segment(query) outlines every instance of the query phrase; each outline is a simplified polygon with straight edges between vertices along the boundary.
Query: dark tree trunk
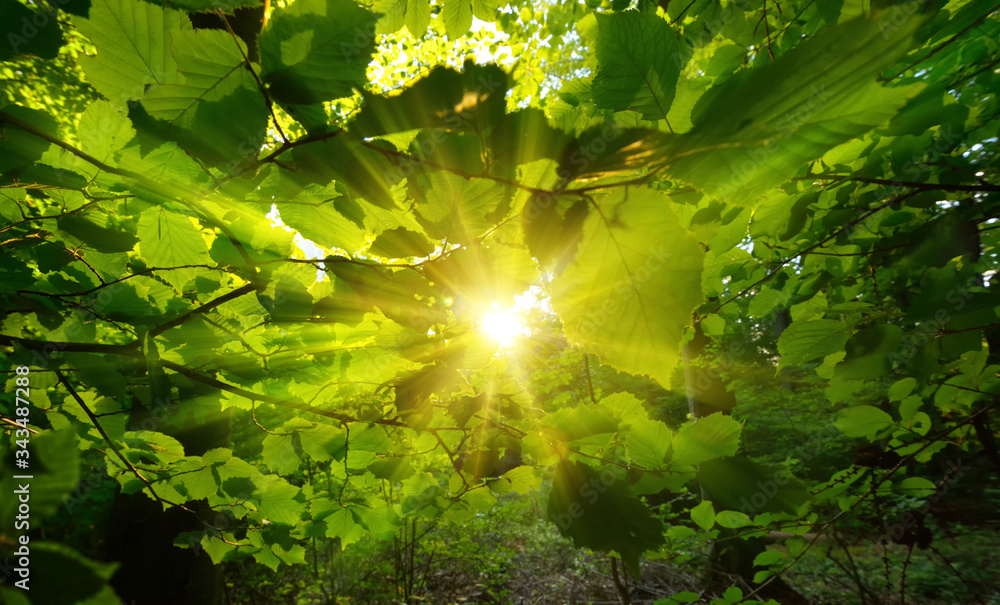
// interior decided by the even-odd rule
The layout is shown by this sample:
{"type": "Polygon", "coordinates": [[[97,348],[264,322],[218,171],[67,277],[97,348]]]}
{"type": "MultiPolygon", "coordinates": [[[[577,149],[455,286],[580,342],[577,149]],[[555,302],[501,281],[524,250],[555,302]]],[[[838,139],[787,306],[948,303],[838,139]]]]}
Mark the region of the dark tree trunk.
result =
{"type": "MultiPolygon", "coordinates": [[[[200,519],[211,519],[213,515],[204,501],[187,504],[196,514],[174,507],[164,510],[161,504],[140,493],[126,495],[117,493],[108,538],[108,556],[121,565],[110,582],[123,602],[148,605],[220,605],[223,601],[223,567],[214,565],[207,554],[199,549],[176,547],[174,542],[182,532],[201,532],[206,528],[200,519]]],[[[201,455],[214,447],[230,447],[232,417],[230,412],[217,412],[214,420],[198,425],[177,426],[160,419],[155,429],[174,436],[184,447],[186,455],[201,455]]],[[[136,402],[130,422],[130,430],[140,429],[150,416],[147,409],[136,402]]]]}
{"type": "MultiPolygon", "coordinates": [[[[684,348],[685,376],[689,405],[693,419],[717,412],[730,413],[736,402],[734,394],[728,390],[718,373],[711,366],[710,354],[706,349],[710,341],[697,324],[695,336],[684,348]]],[[[724,539],[735,537],[739,530],[724,529],[721,535],[723,539],[712,544],[708,564],[702,579],[702,585],[707,590],[720,593],[728,587],[733,585],[736,577],[752,587],[755,573],[753,562],[758,555],[766,550],[767,542],[762,539],[724,539]]],[[[808,605],[809,601],[780,578],[775,578],[755,596],[759,599],[774,599],[785,605],[808,605]]],[[[776,321],[779,331],[788,326],[788,316],[780,314],[776,321]]]]}

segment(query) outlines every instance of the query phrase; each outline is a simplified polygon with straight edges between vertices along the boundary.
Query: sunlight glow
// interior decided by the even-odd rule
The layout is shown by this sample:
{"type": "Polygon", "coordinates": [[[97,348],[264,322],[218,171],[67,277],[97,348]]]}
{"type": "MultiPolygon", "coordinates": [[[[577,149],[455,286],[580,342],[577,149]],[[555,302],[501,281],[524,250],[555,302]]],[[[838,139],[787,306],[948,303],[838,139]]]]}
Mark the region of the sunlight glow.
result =
{"type": "Polygon", "coordinates": [[[511,347],[520,336],[526,336],[528,332],[516,309],[500,310],[497,304],[493,304],[493,310],[483,315],[480,324],[480,330],[485,334],[496,341],[502,348],[511,347]]]}

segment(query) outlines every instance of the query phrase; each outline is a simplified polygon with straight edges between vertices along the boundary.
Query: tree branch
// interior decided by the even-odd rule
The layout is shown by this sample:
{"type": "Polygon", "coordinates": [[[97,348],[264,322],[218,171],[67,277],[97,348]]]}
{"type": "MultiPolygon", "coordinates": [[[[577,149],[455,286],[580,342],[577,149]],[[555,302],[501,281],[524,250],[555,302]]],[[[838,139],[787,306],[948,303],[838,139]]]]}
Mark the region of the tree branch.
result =
{"type": "Polygon", "coordinates": [[[877,206],[841,227],[822,240],[779,262],[777,266],[760,279],[719,304],[713,310],[706,314],[716,313],[724,306],[746,294],[765,282],[777,275],[781,268],[793,260],[810,252],[830,241],[867,218],[887,207],[916,195],[920,190],[915,190],[905,194],[891,199],[877,206]]]}

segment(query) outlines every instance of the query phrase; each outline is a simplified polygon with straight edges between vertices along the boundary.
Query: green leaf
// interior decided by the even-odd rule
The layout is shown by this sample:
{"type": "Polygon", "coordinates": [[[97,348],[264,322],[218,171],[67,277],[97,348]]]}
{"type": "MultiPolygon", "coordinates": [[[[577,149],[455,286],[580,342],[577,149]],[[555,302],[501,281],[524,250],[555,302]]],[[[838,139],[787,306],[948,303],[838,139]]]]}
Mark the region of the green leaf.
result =
{"type": "Polygon", "coordinates": [[[752,525],[752,522],[746,513],[729,510],[724,510],[717,513],[715,519],[716,523],[722,527],[734,529],[752,525]]]}
{"type": "Polygon", "coordinates": [[[646,120],[660,120],[667,117],[676,91],[678,77],[682,66],[681,51],[677,36],[666,21],[655,14],[635,11],[627,11],[613,14],[597,14],[598,32],[596,49],[599,71],[593,82],[593,100],[598,107],[619,111],[629,109],[639,112],[646,120]]]}
{"type": "Polygon", "coordinates": [[[605,362],[623,371],[650,375],[665,386],[669,386],[671,373],[680,360],[680,343],[684,328],[690,324],[692,312],[702,301],[701,276],[704,253],[698,243],[680,224],[661,196],[656,191],[619,189],[599,202],[600,210],[591,212],[584,225],[582,242],[576,258],[552,283],[552,303],[562,320],[567,337],[597,354],[605,362]]]}
{"type": "Polygon", "coordinates": [[[178,476],[179,490],[191,501],[207,498],[218,491],[219,486],[211,467],[202,467],[201,463],[201,459],[194,458],[194,464],[189,468],[185,468],[185,474],[178,476]]]}
{"type": "Polygon", "coordinates": [[[317,424],[313,427],[305,429],[299,431],[299,437],[302,448],[312,459],[321,462],[331,459],[342,460],[346,454],[346,434],[341,430],[325,424],[317,424]]]}
{"type": "Polygon", "coordinates": [[[842,433],[849,437],[864,437],[873,440],[877,434],[894,424],[892,417],[887,413],[871,405],[859,405],[842,410],[835,425],[842,433]]]}
{"type": "Polygon", "coordinates": [[[402,228],[384,231],[376,238],[369,249],[370,253],[389,259],[398,259],[410,257],[425,257],[430,255],[435,249],[434,243],[421,233],[402,228]]]}
{"type": "Polygon", "coordinates": [[[716,521],[716,516],[712,502],[707,500],[704,500],[690,510],[691,519],[700,527],[706,531],[711,530],[716,521]]]}
{"type": "Polygon", "coordinates": [[[562,535],[572,538],[577,548],[589,548],[600,551],[617,551],[632,572],[638,576],[639,557],[643,551],[655,549],[664,543],[661,524],[641,501],[629,494],[624,483],[620,481],[607,469],[602,474],[580,462],[563,461],[556,468],[551,495],[547,507],[548,518],[556,525],[562,535]]]}
{"type": "Polygon", "coordinates": [[[824,319],[794,322],[783,331],[778,341],[778,350],[781,356],[779,363],[779,368],[797,365],[804,363],[839,352],[844,351],[845,346],[853,330],[853,326],[839,321],[824,319]]]}
{"type": "Polygon", "coordinates": [[[345,508],[337,508],[330,516],[326,518],[327,527],[326,536],[332,538],[339,538],[341,547],[345,548],[349,545],[357,541],[366,534],[365,528],[358,524],[349,510],[345,508]]]}
{"type": "Polygon", "coordinates": [[[288,483],[284,480],[272,475],[267,475],[267,480],[261,491],[254,494],[254,498],[259,498],[259,512],[272,523],[279,523],[289,525],[295,525],[299,520],[306,507],[302,500],[301,489],[288,483]]]}
{"type": "Polygon", "coordinates": [[[445,0],[442,15],[448,37],[454,40],[464,36],[471,28],[473,16],[472,9],[469,0],[445,0]]]}
{"type": "Polygon", "coordinates": [[[779,466],[762,464],[740,456],[707,461],[699,465],[697,480],[707,495],[718,507],[740,512],[747,515],[766,513],[784,513],[797,515],[810,498],[810,493],[804,484],[794,479],[787,470],[779,466]]]}
{"type": "Polygon", "coordinates": [[[172,55],[176,62],[178,72],[183,76],[183,82],[159,84],[152,86],[141,102],[152,117],[176,123],[190,123],[199,101],[223,98],[241,86],[253,87],[252,77],[243,66],[242,42],[239,46],[226,31],[179,31],[172,36],[172,55]]]}
{"type": "Polygon", "coordinates": [[[109,100],[123,102],[141,99],[150,85],[181,82],[177,64],[170,52],[171,34],[192,31],[190,21],[184,13],[136,0],[93,0],[87,19],[75,18],[74,22],[81,33],[87,36],[97,49],[96,55],[79,58],[89,83],[109,100]]]}
{"type": "Polygon", "coordinates": [[[756,556],[753,562],[753,566],[768,566],[776,564],[785,560],[786,556],[783,552],[776,550],[766,550],[756,556]]]}
{"type": "Polygon", "coordinates": [[[238,44],[226,31],[198,31],[177,32],[173,37],[172,52],[183,81],[153,85],[141,103],[151,117],[164,122],[169,126],[159,124],[151,127],[174,139],[186,149],[215,163],[230,161],[234,165],[248,157],[255,157],[264,141],[268,118],[267,108],[251,74],[244,65],[242,41],[238,44]]]}
{"type": "MultiPolygon", "coordinates": [[[[11,172],[26,168],[42,157],[50,145],[47,141],[3,120],[0,125],[0,171],[6,176],[11,172]]],[[[23,122],[41,132],[53,137],[57,136],[57,126],[55,120],[46,112],[19,106],[2,106],[3,113],[23,122]]]]}
{"type": "Polygon", "coordinates": [[[706,335],[713,336],[723,335],[726,325],[725,319],[718,315],[710,315],[701,321],[701,328],[706,335]]]}
{"type": "Polygon", "coordinates": [[[292,434],[273,433],[266,436],[263,441],[262,459],[265,465],[271,470],[279,474],[290,474],[300,466],[302,460],[296,450],[292,434]]]}
{"type": "Polygon", "coordinates": [[[561,440],[567,442],[586,438],[591,436],[616,432],[619,426],[619,422],[612,411],[603,405],[581,405],[571,408],[565,407],[549,414],[542,420],[543,426],[548,427],[549,432],[561,440]]]}
{"type": "Polygon", "coordinates": [[[513,491],[519,494],[527,494],[534,490],[540,489],[541,483],[541,479],[538,475],[535,468],[530,466],[519,466],[509,471],[502,476],[502,480],[510,481],[513,491]]]}
{"type": "MultiPolygon", "coordinates": [[[[142,213],[138,225],[138,233],[140,241],[139,252],[149,266],[164,267],[198,264],[214,265],[208,253],[208,246],[202,234],[189,217],[166,211],[159,208],[153,208],[142,213]]],[[[169,276],[173,272],[164,274],[169,276]]]]}
{"type": "Polygon", "coordinates": [[[58,219],[58,226],[60,231],[73,237],[99,252],[110,253],[131,251],[138,241],[136,236],[112,227],[97,224],[80,214],[75,214],[58,219]]]}
{"type": "Polygon", "coordinates": [[[618,146],[614,152],[584,166],[583,175],[592,176],[627,173],[639,168],[666,168],[669,175],[729,204],[753,205],[763,192],[792,178],[803,166],[833,148],[887,122],[923,85],[882,87],[875,79],[875,74],[891,64],[912,46],[912,37],[921,20],[914,16],[898,28],[884,29],[885,13],[873,14],[870,19],[855,20],[818,31],[775,60],[725,79],[702,96],[692,116],[693,129],[680,137],[655,131],[637,132],[631,144],[618,146]]]}
{"type": "MultiPolygon", "coordinates": [[[[506,73],[496,65],[481,66],[467,60],[461,72],[440,65],[396,96],[383,96],[364,93],[364,107],[350,126],[351,133],[360,137],[372,137],[419,129],[469,130],[480,132],[504,117],[509,79],[506,73]],[[420,107],[422,111],[413,111],[413,107],[420,107]]],[[[427,144],[438,145],[442,143],[438,135],[427,144]]]]}
{"type": "Polygon", "coordinates": [[[395,32],[403,27],[405,23],[405,15],[408,9],[409,0],[378,0],[373,7],[375,12],[382,15],[378,22],[376,33],[381,34],[387,34],[395,32]]]}
{"type": "Polygon", "coordinates": [[[426,202],[417,206],[417,211],[430,237],[437,239],[445,239],[454,243],[471,243],[488,231],[494,225],[494,221],[490,220],[491,214],[503,200],[504,189],[497,183],[484,179],[467,179],[455,174],[439,171],[429,175],[430,188],[426,193],[426,202]]]}
{"type": "Polygon", "coordinates": [[[909,99],[920,91],[921,85],[882,87],[872,77],[909,49],[919,18],[911,18],[902,27],[886,30],[881,24],[886,14],[873,14],[870,19],[860,19],[821,30],[774,61],[728,80],[706,93],[696,109],[695,126],[680,149],[703,149],[707,150],[673,162],[670,172],[721,199],[750,203],[757,194],[791,177],[800,166],[840,144],[889,120],[909,99]],[[712,147],[722,144],[727,147],[708,151],[712,147]]]}
{"type": "Polygon", "coordinates": [[[895,382],[888,390],[887,394],[890,401],[900,401],[910,395],[917,385],[917,380],[912,377],[907,377],[895,382]]]}
{"type": "Polygon", "coordinates": [[[734,455],[738,449],[741,430],[741,424],[729,416],[719,412],[700,418],[681,428],[673,439],[673,463],[688,465],[698,464],[716,458],[734,455]]]}
{"type": "Polygon", "coordinates": [[[899,411],[900,417],[903,422],[910,422],[924,402],[922,397],[914,395],[903,398],[899,405],[899,411]]]}
{"type": "Polygon", "coordinates": [[[500,4],[499,0],[472,0],[472,11],[474,16],[478,19],[488,22],[493,22],[496,17],[496,12],[498,9],[500,4]]]}
{"type": "Polygon", "coordinates": [[[410,35],[417,39],[422,38],[427,31],[431,21],[431,8],[429,0],[408,0],[404,20],[410,35]]]}
{"type": "Polygon", "coordinates": [[[651,420],[633,425],[626,440],[626,452],[633,461],[648,469],[654,470],[662,468],[665,463],[672,439],[672,434],[665,424],[659,421],[651,420]]]}
{"type": "Polygon", "coordinates": [[[85,602],[102,591],[118,567],[117,563],[107,564],[91,560],[67,545],[46,541],[37,542],[33,539],[30,544],[30,559],[32,566],[49,573],[58,572],[58,577],[49,582],[30,582],[30,592],[32,603],[56,605],[68,605],[85,602]]]}
{"type": "Polygon", "coordinates": [[[885,324],[868,328],[855,333],[846,343],[846,358],[836,366],[835,375],[836,379],[843,379],[854,380],[879,378],[891,370],[889,354],[897,350],[903,335],[902,329],[897,326],[885,324]]]}
{"type": "Polygon", "coordinates": [[[327,249],[342,249],[352,254],[366,246],[366,234],[365,230],[346,218],[336,208],[333,201],[340,194],[336,194],[314,205],[304,203],[310,195],[311,186],[297,196],[297,203],[276,203],[282,222],[298,231],[306,238],[327,249]]]}
{"type": "Polygon", "coordinates": [[[900,482],[894,489],[907,497],[922,498],[926,498],[936,493],[937,487],[934,482],[922,477],[907,477],[900,482]]]}
{"type": "MultiPolygon", "coordinates": [[[[335,180],[347,186],[352,198],[361,198],[381,209],[392,209],[396,207],[391,187],[404,177],[382,153],[353,141],[347,142],[345,137],[340,137],[295,148],[291,153],[293,172],[289,175],[301,188],[311,184],[317,184],[324,188],[330,186],[330,181],[335,180]]],[[[388,143],[377,141],[371,145],[380,145],[387,149],[392,149],[388,143]]],[[[366,223],[373,218],[366,212],[364,219],[366,223]]],[[[377,233],[382,230],[370,229],[377,233]]]]}
{"type": "MultiPolygon", "coordinates": [[[[76,432],[71,428],[56,430],[48,430],[32,437],[30,444],[32,478],[30,486],[31,509],[33,517],[45,518],[53,514],[68,502],[66,497],[76,486],[80,476],[80,449],[76,432]]],[[[8,523],[8,527],[14,527],[19,504],[18,497],[8,497],[0,501],[0,522],[8,523]]],[[[5,468],[5,473],[0,479],[0,488],[13,495],[23,482],[15,478],[7,469],[12,469],[12,465],[5,468]]],[[[14,451],[13,443],[8,451],[14,451]]]]}
{"type": "MultiPolygon", "coordinates": [[[[205,12],[211,13],[216,10],[221,10],[228,14],[233,13],[235,9],[243,7],[259,7],[262,3],[258,0],[148,0],[155,4],[167,6],[174,8],[183,10],[188,13],[205,12]]],[[[234,19],[231,15],[229,19],[234,19]]]]}
{"type": "MultiPolygon", "coordinates": [[[[136,133],[127,115],[127,107],[103,100],[97,100],[90,105],[80,118],[80,149],[103,162],[112,165],[116,164],[116,155],[134,137],[136,133]]],[[[89,165],[77,164],[80,172],[98,170],[89,165]]]]}
{"type": "Polygon", "coordinates": [[[201,546],[209,556],[214,564],[218,564],[226,560],[227,555],[236,551],[238,547],[219,538],[206,533],[203,536],[200,543],[201,546]]]}
{"type": "Polygon", "coordinates": [[[289,7],[276,11],[258,38],[261,58],[262,78],[268,84],[271,97],[281,102],[299,104],[310,104],[350,96],[355,88],[362,88],[366,80],[366,70],[375,49],[375,26],[377,18],[373,13],[349,0],[298,0],[289,7]]]}

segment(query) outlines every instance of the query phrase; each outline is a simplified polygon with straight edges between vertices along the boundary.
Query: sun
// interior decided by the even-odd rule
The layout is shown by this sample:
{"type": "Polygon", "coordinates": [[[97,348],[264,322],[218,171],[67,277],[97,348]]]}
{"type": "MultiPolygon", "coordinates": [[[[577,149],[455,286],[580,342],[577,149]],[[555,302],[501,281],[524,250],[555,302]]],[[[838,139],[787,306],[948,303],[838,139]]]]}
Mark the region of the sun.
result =
{"type": "Polygon", "coordinates": [[[527,330],[516,309],[500,310],[498,305],[494,304],[493,309],[482,316],[479,327],[480,331],[498,343],[501,347],[506,348],[512,346],[519,337],[527,334],[527,330]]]}

